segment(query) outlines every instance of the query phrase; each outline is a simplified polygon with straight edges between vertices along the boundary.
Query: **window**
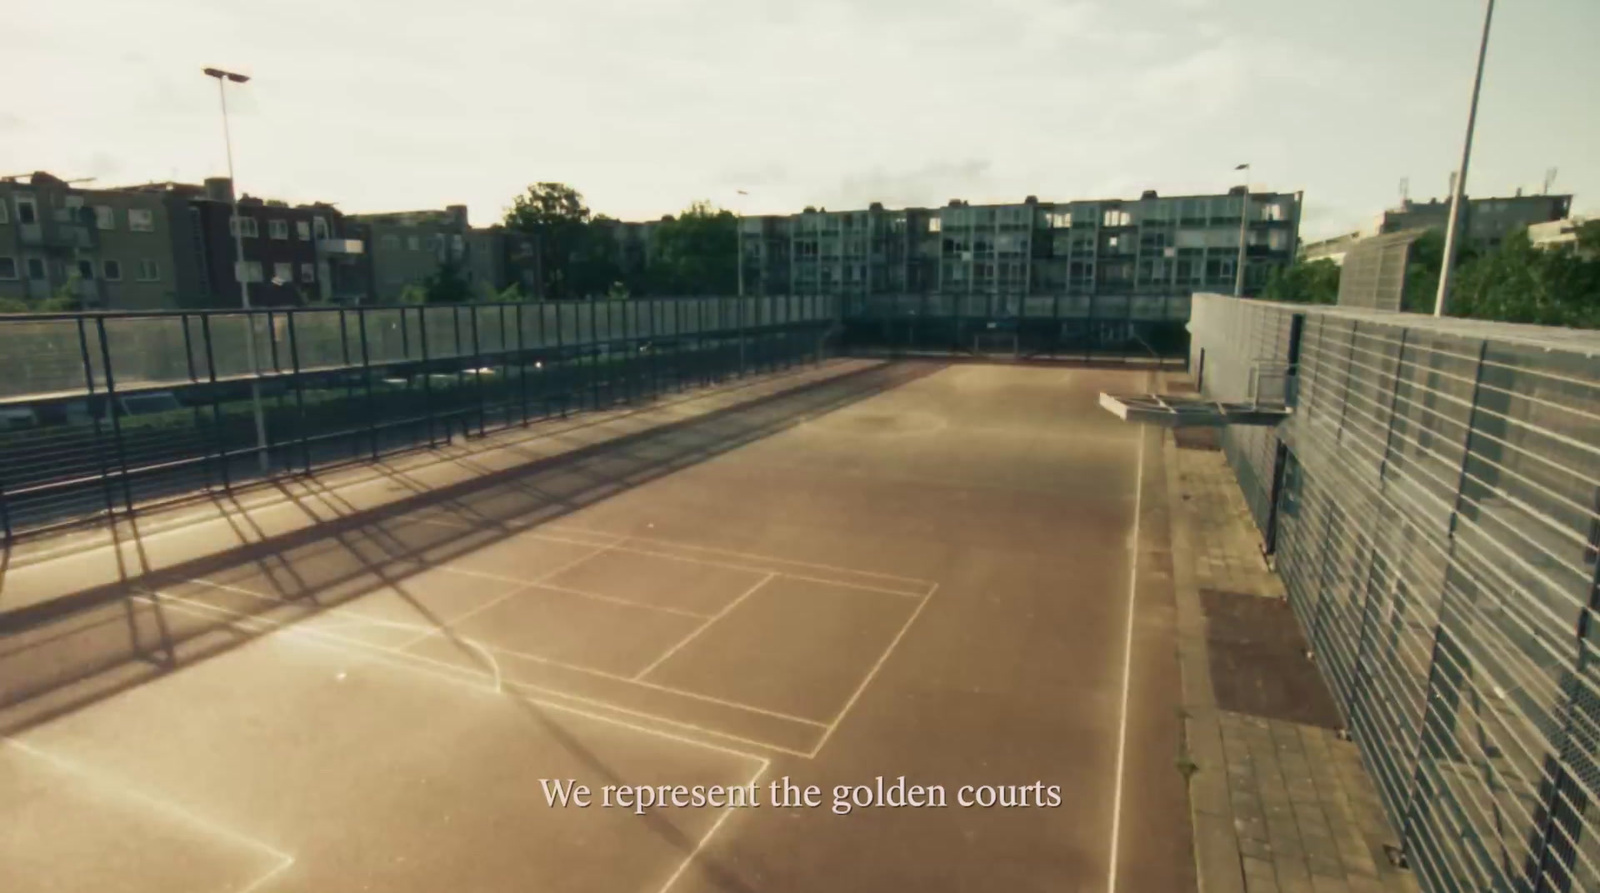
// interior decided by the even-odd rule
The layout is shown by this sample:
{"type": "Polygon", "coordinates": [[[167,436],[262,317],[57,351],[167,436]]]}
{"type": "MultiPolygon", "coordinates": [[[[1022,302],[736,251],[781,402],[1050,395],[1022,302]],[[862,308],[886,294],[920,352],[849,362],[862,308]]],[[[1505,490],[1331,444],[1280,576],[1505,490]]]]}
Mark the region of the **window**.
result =
{"type": "Polygon", "coordinates": [[[235,267],[236,280],[243,282],[262,282],[262,266],[260,262],[254,261],[246,261],[244,262],[236,262],[235,267]]]}
{"type": "Polygon", "coordinates": [[[414,235],[407,237],[407,250],[416,251],[420,250],[420,240],[418,236],[414,235]]]}
{"type": "Polygon", "coordinates": [[[279,262],[274,264],[274,284],[284,285],[293,283],[294,279],[293,263],[279,262]]]}
{"type": "Polygon", "coordinates": [[[288,221],[278,219],[268,220],[270,238],[275,239],[284,240],[288,239],[288,221]]]}
{"type": "Polygon", "coordinates": [[[141,259],[139,263],[139,268],[137,276],[140,281],[158,281],[160,277],[159,263],[152,259],[141,259]]]}
{"type": "Polygon", "coordinates": [[[1072,224],[1072,220],[1070,212],[1066,210],[1053,210],[1048,212],[1047,218],[1049,227],[1053,229],[1069,229],[1072,224]]]}
{"type": "Polygon", "coordinates": [[[154,232],[155,228],[153,211],[146,209],[128,209],[128,216],[129,230],[137,232],[154,232]]]}
{"type": "Polygon", "coordinates": [[[305,283],[312,283],[316,281],[315,265],[311,263],[302,263],[300,267],[301,275],[301,281],[305,283]]]}
{"type": "Polygon", "coordinates": [[[384,250],[389,251],[399,250],[400,244],[399,237],[391,233],[380,236],[379,247],[384,250]]]}
{"type": "Polygon", "coordinates": [[[451,252],[454,257],[459,258],[463,256],[465,252],[465,246],[463,237],[459,234],[455,234],[451,236],[451,252]]]}
{"type": "Polygon", "coordinates": [[[244,237],[258,237],[257,221],[252,217],[242,216],[233,218],[230,223],[230,233],[238,236],[241,232],[244,237]]]}
{"type": "Polygon", "coordinates": [[[9,222],[9,207],[4,200],[0,200],[0,224],[5,224],[9,222]]]}
{"type": "Polygon", "coordinates": [[[37,207],[34,199],[30,197],[24,197],[18,196],[16,200],[18,222],[25,225],[37,223],[37,207]]]}
{"type": "Polygon", "coordinates": [[[42,280],[46,279],[46,269],[43,260],[39,258],[31,257],[26,259],[26,278],[33,280],[42,280]]]}
{"type": "Polygon", "coordinates": [[[93,262],[89,260],[79,260],[77,263],[77,272],[79,277],[84,280],[91,280],[95,279],[93,262]]]}
{"type": "Polygon", "coordinates": [[[18,273],[16,261],[14,257],[0,256],[0,280],[14,280],[18,278],[18,273]]]}
{"type": "Polygon", "coordinates": [[[1118,209],[1109,209],[1104,212],[1102,222],[1105,227],[1113,227],[1126,226],[1131,224],[1131,214],[1125,211],[1118,209]]]}
{"type": "Polygon", "coordinates": [[[318,216],[313,219],[313,226],[315,238],[319,240],[329,238],[329,230],[327,222],[325,218],[318,216]]]}
{"type": "Polygon", "coordinates": [[[1286,219],[1284,205],[1274,202],[1260,207],[1259,219],[1267,221],[1278,222],[1282,221],[1286,219]]]}
{"type": "Polygon", "coordinates": [[[103,231],[115,229],[115,216],[113,207],[102,205],[96,205],[94,210],[97,228],[103,231]]]}
{"type": "Polygon", "coordinates": [[[102,262],[103,278],[108,281],[120,281],[121,277],[121,270],[119,261],[107,259],[102,262]]]}
{"type": "Polygon", "coordinates": [[[310,223],[307,221],[296,221],[296,234],[298,239],[302,241],[309,241],[311,237],[310,223]]]}
{"type": "Polygon", "coordinates": [[[933,233],[937,233],[941,231],[941,218],[937,216],[934,216],[929,219],[929,232],[933,233]]]}

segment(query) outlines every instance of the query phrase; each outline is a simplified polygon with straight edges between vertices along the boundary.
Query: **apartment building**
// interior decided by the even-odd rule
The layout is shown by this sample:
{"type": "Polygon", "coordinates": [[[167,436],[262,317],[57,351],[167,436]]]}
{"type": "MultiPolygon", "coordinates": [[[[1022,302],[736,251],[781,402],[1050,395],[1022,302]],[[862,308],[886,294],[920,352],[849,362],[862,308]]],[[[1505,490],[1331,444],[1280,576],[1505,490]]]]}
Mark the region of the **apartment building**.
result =
{"type": "MultiPolygon", "coordinates": [[[[1497,247],[1507,235],[1534,225],[1561,220],[1570,214],[1573,195],[1523,195],[1519,192],[1512,196],[1463,199],[1461,246],[1480,251],[1497,247]]],[[[1381,235],[1412,229],[1447,229],[1451,201],[1447,198],[1416,202],[1407,199],[1397,208],[1386,210],[1375,223],[1375,234],[1381,235]]]]}
{"type": "Polygon", "coordinates": [[[506,230],[498,225],[485,228],[470,228],[466,235],[466,275],[476,300],[493,299],[514,284],[519,286],[522,294],[531,297],[539,295],[541,281],[537,239],[531,235],[506,230]]]}
{"type": "Polygon", "coordinates": [[[32,303],[55,297],[69,298],[90,309],[154,309],[178,306],[180,290],[174,247],[184,221],[161,196],[104,189],[86,189],[42,171],[29,176],[0,178],[0,297],[32,303]]]}
{"type": "Polygon", "coordinates": [[[362,228],[371,246],[370,263],[372,280],[371,295],[376,303],[398,303],[406,296],[409,290],[422,288],[446,260],[452,260],[467,268],[467,237],[470,230],[466,205],[452,205],[440,210],[423,210],[350,215],[350,220],[362,228]]]}
{"type": "MultiPolygon", "coordinates": [[[[1041,202],[1032,196],[1017,204],[975,205],[956,199],[943,208],[886,209],[876,202],[867,209],[838,212],[809,208],[796,215],[751,217],[741,220],[740,251],[747,294],[846,294],[1161,295],[1233,290],[1245,196],[1242,186],[1226,194],[1163,197],[1149,190],[1138,199],[1041,202]]],[[[1253,193],[1248,196],[1245,293],[1260,292],[1272,268],[1289,264],[1295,256],[1301,205],[1300,193],[1253,193]]]]}

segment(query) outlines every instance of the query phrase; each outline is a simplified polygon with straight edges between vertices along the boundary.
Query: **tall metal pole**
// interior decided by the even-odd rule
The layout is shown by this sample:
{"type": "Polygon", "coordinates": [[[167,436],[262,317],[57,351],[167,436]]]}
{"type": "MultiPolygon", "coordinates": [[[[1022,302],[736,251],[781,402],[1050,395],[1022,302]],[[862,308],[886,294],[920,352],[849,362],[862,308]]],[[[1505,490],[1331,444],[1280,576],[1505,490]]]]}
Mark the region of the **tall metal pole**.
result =
{"type": "Polygon", "coordinates": [[[1461,216],[1461,202],[1464,192],[1473,135],[1493,12],[1494,0],[1487,0],[1484,20],[1469,110],[1469,114],[1459,171],[1454,179],[1439,282],[1434,311],[1434,317],[1442,317],[1446,308],[1458,246],[1458,232],[1461,216]]]}
{"type": "Polygon", "coordinates": [[[250,311],[251,307],[244,264],[244,250],[242,224],[238,208],[238,192],[231,149],[231,135],[226,103],[226,79],[242,84],[248,80],[246,76],[209,68],[204,72],[218,81],[229,178],[231,213],[230,228],[233,232],[236,251],[235,275],[239,282],[241,306],[245,311],[247,361],[252,375],[250,384],[258,449],[258,465],[263,473],[268,472],[270,466],[263,409],[261,402],[259,380],[260,369],[256,352],[254,318],[250,311]]]}
{"type": "Polygon", "coordinates": [[[1234,293],[1235,298],[1243,297],[1246,262],[1246,252],[1247,230],[1250,196],[1249,192],[1250,188],[1249,183],[1250,164],[1246,163],[1236,167],[1235,170],[1245,170],[1244,187],[1241,197],[1242,202],[1238,253],[1236,265],[1236,279],[1234,293]]]}

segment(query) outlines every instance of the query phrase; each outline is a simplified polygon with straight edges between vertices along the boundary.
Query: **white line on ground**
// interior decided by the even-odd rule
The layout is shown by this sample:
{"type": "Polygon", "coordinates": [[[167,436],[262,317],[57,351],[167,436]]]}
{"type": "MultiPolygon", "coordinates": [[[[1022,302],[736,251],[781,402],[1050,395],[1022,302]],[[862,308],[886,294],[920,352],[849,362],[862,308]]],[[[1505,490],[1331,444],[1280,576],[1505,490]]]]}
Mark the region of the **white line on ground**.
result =
{"type": "MultiPolygon", "coordinates": [[[[774,573],[787,578],[884,594],[913,598],[921,597],[921,593],[887,588],[860,583],[805,575],[735,563],[696,558],[632,546],[614,546],[614,551],[660,558],[681,562],[761,574],[774,573]]],[[[594,544],[565,536],[543,532],[537,528],[531,528],[521,535],[553,542],[589,546],[594,544]]],[[[460,529],[471,529],[469,525],[430,517],[418,517],[415,521],[460,529]]],[[[771,560],[775,563],[782,563],[782,559],[768,559],[757,556],[746,556],[756,560],[771,560]]],[[[928,581],[914,581],[920,586],[928,585],[928,581]]],[[[839,573],[854,573],[839,568],[839,573]]]]}
{"type": "Polygon", "coordinates": [[[567,570],[582,564],[612,549],[623,540],[618,539],[617,543],[597,548],[592,552],[564,563],[546,572],[540,574],[520,588],[512,590],[447,620],[444,627],[433,628],[398,646],[399,650],[404,650],[427,639],[449,627],[492,608],[516,596],[524,593],[544,580],[552,578],[567,570]]]}
{"type": "MultiPolygon", "coordinates": [[[[496,691],[508,688],[533,691],[711,736],[809,759],[811,753],[626,707],[606,701],[503,676],[495,679],[500,669],[498,661],[491,656],[493,673],[485,673],[457,664],[341,635],[321,629],[243,614],[170,594],[154,593],[164,605],[193,614],[205,614],[227,618],[247,628],[292,637],[303,637],[353,657],[366,657],[459,684],[476,686],[472,680],[490,678],[496,691]]],[[[544,664],[777,719],[818,728],[826,727],[824,723],[694,692],[643,681],[635,681],[625,676],[498,647],[492,650],[496,655],[518,657],[544,664]]],[[[148,598],[133,596],[135,600],[150,602],[148,598]]]]}
{"type": "Polygon", "coordinates": [[[1146,432],[1140,427],[1138,438],[1135,505],[1130,547],[1130,567],[1128,601],[1120,706],[1120,717],[1116,753],[1115,782],[1111,823],[1107,893],[1115,893],[1117,888],[1120,829],[1127,736],[1131,675],[1133,636],[1139,555],[1139,547],[1146,432]]]}
{"type": "Polygon", "coordinates": [[[701,635],[704,631],[729,614],[740,604],[777,576],[772,573],[768,573],[730,602],[714,615],[708,618],[632,677],[632,681],[639,681],[662,664],[685,646],[701,635]]]}
{"type": "MultiPolygon", "coordinates": [[[[763,561],[778,564],[784,564],[848,574],[922,585],[927,585],[930,581],[922,579],[819,563],[789,559],[716,547],[698,545],[661,537],[630,535],[626,537],[636,542],[657,544],[696,551],[708,552],[763,561]]],[[[557,534],[566,532],[596,535],[621,536],[610,532],[558,524],[548,524],[543,527],[557,534]]]]}
{"type": "MultiPolygon", "coordinates": [[[[693,850],[686,856],[673,873],[659,889],[657,893],[666,893],[678,880],[704,849],[709,842],[736,809],[730,805],[723,812],[701,838],[693,850]]],[[[770,766],[770,760],[765,760],[745,786],[757,784],[770,766]]]]}
{"type": "MultiPolygon", "coordinates": [[[[487,674],[474,672],[456,665],[418,655],[394,652],[382,647],[304,628],[256,618],[250,618],[210,606],[173,604],[172,609],[229,616],[269,625],[276,634],[303,641],[349,656],[370,657],[389,666],[407,670],[467,688],[478,693],[492,693],[468,677],[482,677],[487,674]],[[450,672],[442,672],[422,664],[434,665],[450,672]]],[[[639,725],[612,717],[524,695],[523,699],[531,703],[653,736],[755,761],[766,761],[768,757],[639,725]]],[[[712,736],[733,739],[737,737],[686,723],[563,693],[556,693],[570,700],[593,704],[607,710],[628,714],[712,736]]],[[[511,680],[504,686],[516,689],[539,688],[511,680]]],[[[757,746],[780,751],[787,749],[756,741],[747,741],[757,746]]],[[[184,602],[180,597],[162,596],[164,600],[184,602]]]]}
{"type": "Polygon", "coordinates": [[[246,891],[255,889],[294,863],[294,857],[268,844],[221,825],[173,802],[159,798],[99,771],[72,760],[12,737],[0,738],[0,743],[26,755],[50,765],[59,771],[138,803],[227,842],[263,853],[279,861],[277,865],[247,886],[246,891]]]}
{"type": "Polygon", "coordinates": [[[938,584],[934,584],[927,595],[923,596],[895,636],[864,678],[860,682],[834,720],[830,723],[807,757],[814,758],[820,752],[881,669],[938,589],[938,584]]]}
{"type": "MultiPolygon", "coordinates": [[[[652,604],[624,598],[615,597],[545,582],[530,585],[522,584],[528,588],[536,588],[593,600],[702,620],[712,615],[667,606],[652,604]]],[[[448,573],[512,583],[524,583],[516,578],[503,575],[440,565],[434,569],[448,573]]]]}

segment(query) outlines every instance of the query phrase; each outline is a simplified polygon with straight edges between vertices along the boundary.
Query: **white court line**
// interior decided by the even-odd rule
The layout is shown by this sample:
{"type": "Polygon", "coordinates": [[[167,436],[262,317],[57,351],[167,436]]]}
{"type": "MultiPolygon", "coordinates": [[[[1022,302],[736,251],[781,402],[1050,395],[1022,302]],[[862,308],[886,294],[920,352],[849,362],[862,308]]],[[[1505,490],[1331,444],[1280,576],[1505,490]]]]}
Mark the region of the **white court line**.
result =
{"type": "Polygon", "coordinates": [[[1120,831],[1131,678],[1131,668],[1137,580],[1145,448],[1145,431],[1139,428],[1135,507],[1130,547],[1131,556],[1124,659],[1122,676],[1120,716],[1116,755],[1115,783],[1111,824],[1107,893],[1115,893],[1117,886],[1120,831]]]}
{"type": "MultiPolygon", "coordinates": [[[[298,624],[245,615],[171,594],[156,593],[166,606],[192,613],[202,613],[228,618],[241,625],[281,635],[308,638],[352,656],[364,656],[457,683],[470,684],[468,677],[484,677],[488,674],[457,664],[298,624]],[[416,664],[427,664],[440,669],[431,670],[416,664]]],[[[768,742],[748,738],[530,682],[502,676],[494,680],[497,691],[507,688],[533,690],[572,701],[766,749],[808,758],[811,754],[768,742]]],[[[822,728],[826,725],[818,721],[645,681],[636,681],[622,675],[502,648],[490,648],[495,654],[511,656],[746,712],[763,715],[797,724],[822,728]]],[[[499,672],[499,661],[490,656],[494,669],[499,672]]],[[[134,595],[135,600],[150,601],[134,595]]]]}
{"type": "MultiPolygon", "coordinates": [[[[661,537],[631,535],[626,538],[645,543],[654,543],[697,551],[709,552],[770,562],[824,570],[922,585],[929,584],[928,580],[872,571],[867,571],[826,564],[789,559],[716,547],[698,545],[661,537]]],[[[618,536],[618,534],[586,528],[555,524],[543,525],[556,533],[564,532],[618,536]]]]}
{"type": "MultiPolygon", "coordinates": [[[[679,879],[690,864],[694,862],[712,838],[732,814],[736,811],[737,807],[730,806],[725,808],[718,818],[701,838],[693,850],[686,856],[673,873],[659,889],[657,893],[666,893],[679,879]]],[[[770,766],[770,760],[765,760],[756,772],[744,786],[756,785],[770,766]]]]}
{"type": "Polygon", "coordinates": [[[0,743],[52,766],[59,771],[138,803],[227,842],[263,853],[277,860],[278,864],[237,892],[246,893],[256,889],[295,863],[294,857],[268,844],[221,825],[172,802],[161,799],[96,770],[12,737],[0,738],[0,743]]]}
{"type": "Polygon", "coordinates": [[[463,621],[492,608],[536,586],[541,582],[588,561],[610,550],[623,540],[618,539],[616,543],[601,547],[596,547],[595,551],[562,564],[524,584],[520,589],[514,589],[445,621],[443,626],[432,629],[400,645],[401,650],[411,647],[463,621]]]}
{"type": "Polygon", "coordinates": [[[694,629],[632,677],[632,681],[639,681],[667,660],[717,622],[727,616],[740,604],[777,576],[772,573],[768,573],[717,612],[694,629]]]}
{"type": "MultiPolygon", "coordinates": [[[[728,562],[697,558],[646,549],[635,546],[614,546],[613,551],[661,558],[691,564],[696,564],[759,574],[775,573],[780,576],[792,579],[903,597],[918,598],[922,594],[859,583],[811,576],[728,562]]],[[[523,536],[574,545],[591,546],[595,544],[555,534],[545,533],[538,528],[530,528],[522,533],[523,536]]],[[[416,518],[420,522],[440,525],[458,529],[470,529],[467,525],[431,518],[416,518]]],[[[915,581],[920,585],[928,585],[928,581],[915,581]]],[[[757,556],[748,556],[753,559],[766,560],[757,556]]]]}
{"type": "Polygon", "coordinates": [[[934,584],[927,595],[923,596],[895,636],[873,666],[851,694],[851,696],[814,746],[807,758],[814,758],[819,753],[845,718],[916,620],[938,588],[938,584],[934,584]]]}
{"type": "MultiPolygon", "coordinates": [[[[658,605],[586,591],[544,582],[531,584],[532,587],[609,603],[703,620],[711,615],[668,606],[658,605]]],[[[524,583],[516,578],[504,575],[439,565],[435,568],[440,571],[474,577],[512,583],[524,583]]]]}
{"type": "MultiPolygon", "coordinates": [[[[274,634],[302,639],[325,649],[346,655],[371,657],[389,666],[407,670],[467,688],[480,694],[493,693],[464,676],[485,676],[457,665],[412,654],[397,653],[372,644],[289,625],[275,624],[274,634]],[[429,664],[451,671],[441,672],[420,664],[429,664]]],[[[530,703],[669,740],[754,761],[767,761],[768,757],[631,723],[612,717],[537,698],[522,696],[530,703]]],[[[736,739],[736,736],[586,698],[558,693],[570,700],[593,704],[604,709],[624,713],[717,737],[736,739]]],[[[202,605],[185,608],[181,603],[169,606],[174,609],[234,616],[233,612],[202,605]]],[[[787,752],[787,749],[757,741],[747,741],[759,747],[787,752]]],[[[511,679],[505,683],[510,688],[538,688],[511,679]]],[[[180,597],[162,596],[166,599],[182,602],[180,597]]],[[[274,621],[256,620],[270,625],[274,621]]],[[[240,618],[248,622],[255,618],[240,618]]]]}

